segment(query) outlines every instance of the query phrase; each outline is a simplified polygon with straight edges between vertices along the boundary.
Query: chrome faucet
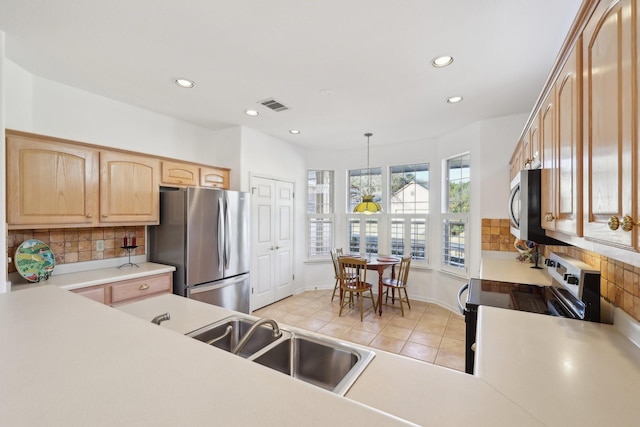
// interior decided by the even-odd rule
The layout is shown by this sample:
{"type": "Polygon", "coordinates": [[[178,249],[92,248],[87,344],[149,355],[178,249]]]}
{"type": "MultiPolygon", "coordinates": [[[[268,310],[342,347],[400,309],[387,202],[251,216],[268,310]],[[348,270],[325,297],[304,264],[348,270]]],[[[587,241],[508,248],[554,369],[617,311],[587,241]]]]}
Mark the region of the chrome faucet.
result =
{"type": "Polygon", "coordinates": [[[251,327],[243,336],[236,346],[230,351],[234,354],[238,354],[247,343],[258,327],[264,324],[270,324],[273,330],[273,334],[274,338],[279,338],[282,334],[279,327],[277,323],[274,319],[265,318],[257,321],[251,327]]]}
{"type": "Polygon", "coordinates": [[[161,314],[155,317],[151,320],[151,322],[157,325],[160,325],[161,322],[168,320],[170,320],[170,315],[167,311],[167,313],[161,314]]]}

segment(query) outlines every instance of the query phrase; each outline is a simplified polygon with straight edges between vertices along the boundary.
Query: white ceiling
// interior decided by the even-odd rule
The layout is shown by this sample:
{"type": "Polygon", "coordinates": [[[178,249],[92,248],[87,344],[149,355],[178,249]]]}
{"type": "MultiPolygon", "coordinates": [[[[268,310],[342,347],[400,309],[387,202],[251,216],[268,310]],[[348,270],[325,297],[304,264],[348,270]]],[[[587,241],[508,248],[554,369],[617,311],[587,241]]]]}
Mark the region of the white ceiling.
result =
{"type": "Polygon", "coordinates": [[[482,119],[531,111],[581,2],[577,0],[110,0],[0,0],[0,30],[5,32],[7,57],[35,75],[214,129],[241,124],[304,147],[348,148],[366,144],[365,132],[372,132],[371,145],[418,140],[438,136],[482,119]],[[444,53],[455,57],[453,65],[440,70],[430,66],[431,59],[444,53]],[[285,112],[274,112],[256,102],[272,97],[291,108],[285,112]],[[181,89],[172,82],[177,76],[195,80],[195,89],[181,89]],[[447,104],[445,100],[454,94],[465,97],[461,104],[447,104]],[[246,109],[258,109],[259,117],[245,116],[246,109]],[[298,128],[302,133],[294,136],[287,131],[298,128]]]}

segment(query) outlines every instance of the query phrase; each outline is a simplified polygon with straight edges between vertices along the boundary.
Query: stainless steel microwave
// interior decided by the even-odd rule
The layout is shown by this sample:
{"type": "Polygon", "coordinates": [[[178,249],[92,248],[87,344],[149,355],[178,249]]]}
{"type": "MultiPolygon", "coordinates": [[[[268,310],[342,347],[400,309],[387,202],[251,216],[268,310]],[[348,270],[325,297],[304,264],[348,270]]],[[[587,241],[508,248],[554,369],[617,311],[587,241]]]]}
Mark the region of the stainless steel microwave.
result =
{"type": "Polygon", "coordinates": [[[521,170],[511,182],[508,211],[510,222],[510,229],[512,234],[517,238],[523,240],[529,240],[541,244],[565,245],[567,244],[547,236],[545,231],[541,225],[542,215],[541,196],[542,192],[541,183],[542,169],[532,169],[530,170],[521,170]]]}

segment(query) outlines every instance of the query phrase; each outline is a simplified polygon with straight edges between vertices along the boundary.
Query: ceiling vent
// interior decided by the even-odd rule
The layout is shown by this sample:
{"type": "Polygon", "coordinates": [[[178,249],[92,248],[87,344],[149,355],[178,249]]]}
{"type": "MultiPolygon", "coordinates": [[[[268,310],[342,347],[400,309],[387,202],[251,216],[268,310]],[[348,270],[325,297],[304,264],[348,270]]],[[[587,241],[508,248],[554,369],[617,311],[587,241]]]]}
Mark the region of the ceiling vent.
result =
{"type": "Polygon", "coordinates": [[[268,108],[274,111],[278,112],[287,110],[290,109],[281,103],[273,99],[268,99],[266,100],[260,101],[259,103],[268,108]]]}

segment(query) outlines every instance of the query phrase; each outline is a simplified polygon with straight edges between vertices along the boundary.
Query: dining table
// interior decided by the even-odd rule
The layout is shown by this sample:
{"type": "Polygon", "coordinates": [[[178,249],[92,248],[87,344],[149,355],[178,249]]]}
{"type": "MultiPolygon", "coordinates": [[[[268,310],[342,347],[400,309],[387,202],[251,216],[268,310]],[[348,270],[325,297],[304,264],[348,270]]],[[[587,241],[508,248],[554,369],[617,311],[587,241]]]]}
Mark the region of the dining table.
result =
{"type": "Polygon", "coordinates": [[[378,275],[378,314],[382,316],[382,306],[383,284],[383,273],[387,268],[391,267],[391,278],[395,279],[395,265],[399,264],[401,260],[400,258],[391,256],[377,256],[373,255],[371,256],[367,256],[367,270],[372,270],[377,271],[378,275]]]}

